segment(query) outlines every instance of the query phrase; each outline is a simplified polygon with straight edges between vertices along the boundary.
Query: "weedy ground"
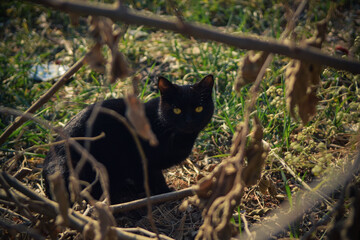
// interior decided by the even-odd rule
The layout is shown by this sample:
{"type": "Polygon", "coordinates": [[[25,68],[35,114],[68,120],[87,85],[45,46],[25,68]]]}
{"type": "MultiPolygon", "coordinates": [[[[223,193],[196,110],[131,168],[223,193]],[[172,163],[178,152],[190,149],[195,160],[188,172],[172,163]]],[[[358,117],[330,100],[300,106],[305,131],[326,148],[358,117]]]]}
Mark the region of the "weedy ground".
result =
{"type": "MultiPolygon", "coordinates": [[[[264,171],[276,185],[277,195],[273,198],[267,193],[263,193],[256,186],[249,189],[238,209],[246,218],[249,224],[260,223],[269,211],[278,207],[282,201],[286,201],[302,187],[282,166],[274,156],[279,155],[293,171],[306,182],[311,182],[331,173],[335,169],[341,169],[345,163],[351,160],[356,148],[356,139],[360,126],[360,76],[325,67],[321,75],[321,84],[317,94],[320,100],[315,117],[306,125],[291,117],[286,107],[284,77],[285,68],[290,59],[277,55],[267,70],[261,86],[262,90],[258,98],[255,114],[260,120],[265,132],[264,139],[271,145],[271,152],[267,160],[264,171]]],[[[239,95],[233,91],[233,82],[237,75],[238,65],[246,51],[208,41],[200,41],[174,33],[140,26],[129,26],[118,47],[126,57],[134,72],[140,75],[140,97],[145,102],[158,95],[156,87],[156,76],[162,75],[179,84],[194,83],[207,74],[214,74],[216,81],[213,94],[216,109],[212,121],[200,135],[190,157],[184,164],[166,172],[170,184],[177,189],[189,187],[209,172],[228,155],[233,134],[237,126],[242,120],[250,86],[244,86],[239,95]]],[[[18,1],[0,2],[0,105],[24,111],[46,91],[54,82],[38,82],[31,78],[28,71],[36,64],[55,62],[69,66],[85,54],[92,42],[89,32],[86,18],[81,18],[78,26],[72,26],[68,15],[39,6],[18,1]]],[[[296,1],[286,6],[285,1],[223,1],[219,0],[207,1],[175,1],[186,20],[216,26],[224,32],[249,34],[277,38],[281,35],[286,25],[287,8],[295,9],[296,1]]],[[[60,91],[36,113],[37,117],[51,122],[56,126],[63,126],[86,105],[99,100],[124,96],[131,86],[130,78],[108,85],[106,75],[94,72],[86,66],[78,71],[60,91]]],[[[24,181],[39,193],[43,193],[41,174],[41,164],[48,150],[47,144],[55,138],[48,129],[32,122],[27,122],[10,136],[7,142],[0,147],[0,163],[2,168],[12,173],[24,165],[34,170],[24,181]],[[38,144],[37,149],[18,154],[23,150],[38,144]]],[[[343,1],[336,7],[328,24],[328,36],[323,46],[323,51],[331,55],[340,54],[345,58],[360,59],[360,5],[354,1],[343,1]],[[336,52],[337,45],[349,50],[348,56],[343,52],[336,52]]],[[[187,215],[177,210],[179,203],[170,203],[155,208],[154,213],[160,230],[172,237],[184,236],[191,238],[201,223],[200,212],[195,209],[187,215]]],[[[293,36],[297,40],[308,38],[314,33],[316,21],[325,18],[331,6],[331,1],[310,1],[309,6],[301,15],[293,36]]],[[[308,230],[313,220],[321,218],[328,208],[324,203],[314,209],[312,217],[305,216],[296,227],[284,230],[282,236],[298,237],[308,230]]],[[[152,12],[157,14],[174,15],[172,8],[163,1],[130,1],[124,1],[135,9],[152,12]]],[[[13,121],[15,117],[1,114],[0,133],[13,121]]],[[[326,227],[315,234],[320,240],[326,233],[326,227]]],[[[146,226],[145,219],[144,224],[132,223],[127,224],[146,226]]],[[[120,28],[126,27],[121,23],[117,23],[120,28]]],[[[105,56],[108,49],[103,48],[105,56]]],[[[238,223],[236,215],[234,221],[238,223]]]]}

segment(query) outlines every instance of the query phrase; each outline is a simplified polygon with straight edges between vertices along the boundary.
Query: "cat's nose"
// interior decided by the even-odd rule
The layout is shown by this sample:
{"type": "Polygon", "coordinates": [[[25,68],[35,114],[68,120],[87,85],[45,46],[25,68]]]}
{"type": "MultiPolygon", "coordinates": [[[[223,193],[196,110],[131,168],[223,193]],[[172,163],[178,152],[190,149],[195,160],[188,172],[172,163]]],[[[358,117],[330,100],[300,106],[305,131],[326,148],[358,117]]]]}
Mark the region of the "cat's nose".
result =
{"type": "Polygon", "coordinates": [[[185,123],[191,123],[192,121],[192,117],[189,115],[187,115],[185,119],[185,123]]]}

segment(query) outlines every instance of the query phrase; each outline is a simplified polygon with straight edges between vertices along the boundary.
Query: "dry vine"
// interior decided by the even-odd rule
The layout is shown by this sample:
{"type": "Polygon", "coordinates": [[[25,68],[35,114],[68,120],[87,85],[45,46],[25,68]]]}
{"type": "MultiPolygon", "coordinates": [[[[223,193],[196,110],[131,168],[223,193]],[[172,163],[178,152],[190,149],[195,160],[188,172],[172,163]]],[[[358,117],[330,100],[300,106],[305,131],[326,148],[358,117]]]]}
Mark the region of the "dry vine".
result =
{"type": "MultiPolygon", "coordinates": [[[[244,123],[238,127],[237,134],[234,138],[231,153],[231,157],[218,166],[210,175],[202,179],[194,188],[196,195],[183,204],[183,210],[190,203],[200,206],[203,210],[204,223],[200,229],[196,239],[229,239],[237,233],[229,221],[235,206],[239,205],[245,188],[256,183],[259,179],[264,161],[270,149],[262,140],[262,128],[259,122],[255,117],[252,131],[248,140],[250,129],[250,117],[255,105],[261,81],[266,68],[272,60],[272,53],[280,54],[316,65],[318,69],[315,74],[315,80],[309,84],[309,89],[313,92],[320,69],[320,65],[325,65],[355,73],[360,73],[360,63],[353,61],[327,56],[317,49],[309,46],[297,46],[273,40],[264,40],[241,36],[236,36],[185,22],[180,13],[176,11],[177,20],[145,16],[119,4],[112,6],[102,4],[96,5],[84,2],[75,2],[56,0],[33,0],[35,2],[74,14],[99,16],[92,19],[92,33],[99,39],[90,52],[76,63],[58,82],[31,107],[24,114],[0,107],[2,111],[21,116],[0,136],[0,145],[5,142],[9,135],[29,118],[52,129],[50,125],[33,117],[33,113],[53,95],[85,62],[95,69],[101,69],[106,62],[102,57],[100,50],[101,45],[106,44],[111,52],[111,59],[108,64],[107,69],[112,83],[118,78],[126,76],[130,73],[124,57],[118,50],[117,45],[121,34],[111,29],[112,23],[110,19],[123,21],[128,24],[144,25],[178,32],[201,39],[212,40],[240,48],[264,51],[258,55],[249,55],[245,58],[242,68],[242,78],[234,85],[237,90],[244,85],[250,82],[254,82],[250,92],[250,96],[244,118],[244,123]]],[[[155,235],[144,230],[138,230],[150,237],[138,235],[124,229],[116,228],[112,213],[124,211],[147,205],[151,221],[151,204],[160,201],[154,197],[150,198],[147,183],[147,175],[145,171],[145,187],[147,194],[147,200],[139,200],[133,203],[110,206],[97,202],[93,203],[99,217],[98,222],[69,209],[66,199],[62,199],[61,192],[55,193],[58,203],[42,197],[27,188],[5,172],[0,173],[0,182],[4,190],[1,194],[1,198],[10,206],[17,206],[24,218],[31,218],[30,210],[52,219],[58,218],[58,224],[64,227],[69,227],[83,233],[89,237],[110,238],[116,236],[121,239],[149,239],[155,235]]],[[[289,221],[293,221],[323,197],[315,191],[309,193],[311,201],[292,209],[282,221],[274,220],[268,224],[268,229],[275,233],[283,228],[289,221]]],[[[105,197],[109,198],[107,190],[107,176],[102,166],[84,149],[75,141],[64,136],[66,143],[75,147],[78,151],[82,152],[101,173],[100,178],[104,191],[105,197]]],[[[143,136],[156,145],[156,140],[145,122],[134,122],[135,130],[128,126],[136,140],[138,135],[143,136]]],[[[356,161],[349,169],[348,175],[343,178],[334,178],[331,188],[321,192],[326,196],[358,170],[360,157],[356,161]]],[[[25,232],[35,239],[42,239],[42,236],[32,229],[8,223],[0,219],[0,225],[19,232],[25,232]]],[[[134,113],[141,113],[141,103],[130,94],[127,104],[130,110],[128,118],[134,113]]],[[[310,116],[314,114],[315,105],[311,108],[298,113],[303,121],[307,122],[310,116]]],[[[64,189],[63,179],[56,175],[53,180],[54,188],[60,190],[64,189]]],[[[296,13],[287,29],[282,37],[286,37],[294,26],[297,17],[296,13]]],[[[255,228],[250,230],[256,232],[258,239],[267,238],[268,234],[255,228]]],[[[299,98],[292,95],[289,104],[292,109],[294,105],[299,105],[300,111],[302,102],[292,102],[299,98]]],[[[158,239],[170,239],[157,233],[154,222],[151,223],[158,239]]],[[[288,76],[296,81],[296,70],[290,69],[288,76]]],[[[192,195],[192,189],[180,193],[181,197],[192,195]]],[[[96,112],[105,112],[109,114],[116,114],[100,107],[96,112]]],[[[124,125],[129,123],[121,116],[116,116],[124,125]]],[[[144,166],[146,166],[146,158],[141,154],[144,166]]],[[[139,119],[137,115],[133,119],[146,120],[142,115],[139,119]]],[[[304,0],[297,15],[305,5],[304,0]]],[[[305,101],[313,101],[313,95],[305,101]]],[[[139,153],[143,153],[137,142],[139,153]]],[[[81,168],[82,163],[74,170],[81,168]]],[[[299,65],[304,64],[298,60],[299,65]]],[[[163,196],[157,197],[164,200],[163,196]]]]}

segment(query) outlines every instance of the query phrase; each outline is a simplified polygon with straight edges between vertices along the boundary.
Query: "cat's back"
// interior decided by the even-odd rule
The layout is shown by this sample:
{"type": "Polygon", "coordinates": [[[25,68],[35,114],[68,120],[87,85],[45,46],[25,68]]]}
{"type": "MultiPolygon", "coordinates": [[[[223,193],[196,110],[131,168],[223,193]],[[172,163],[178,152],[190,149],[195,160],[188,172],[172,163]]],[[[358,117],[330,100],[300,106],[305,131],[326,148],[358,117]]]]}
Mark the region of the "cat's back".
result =
{"type": "Polygon", "coordinates": [[[119,98],[117,99],[112,99],[106,100],[90,105],[81,111],[70,120],[66,125],[64,130],[66,134],[70,137],[80,136],[84,136],[86,128],[90,126],[90,117],[96,117],[94,123],[103,121],[102,126],[106,126],[106,122],[108,122],[110,118],[114,118],[116,117],[101,110],[104,108],[112,110],[121,115],[125,115],[126,107],[124,99],[119,98]]]}

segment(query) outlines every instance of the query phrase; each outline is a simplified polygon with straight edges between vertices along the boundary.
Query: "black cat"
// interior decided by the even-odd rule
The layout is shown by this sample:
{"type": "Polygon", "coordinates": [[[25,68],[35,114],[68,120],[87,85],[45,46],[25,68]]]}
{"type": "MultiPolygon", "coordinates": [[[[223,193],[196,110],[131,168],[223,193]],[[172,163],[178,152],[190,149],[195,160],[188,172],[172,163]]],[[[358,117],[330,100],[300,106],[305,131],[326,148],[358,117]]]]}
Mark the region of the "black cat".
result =
{"type": "MultiPolygon", "coordinates": [[[[193,85],[177,86],[161,76],[158,81],[158,86],[161,96],[145,103],[145,109],[146,115],[159,142],[159,146],[151,147],[148,142],[140,138],[142,146],[148,161],[149,183],[152,195],[169,191],[161,171],[185,160],[191,152],[194,143],[199,133],[210,122],[214,109],[212,98],[213,76],[209,74],[199,82],[193,85]]],[[[90,141],[90,153],[107,168],[110,182],[111,203],[117,203],[137,197],[144,192],[143,183],[143,174],[141,158],[132,137],[125,126],[111,115],[100,112],[94,122],[91,136],[98,136],[101,132],[105,132],[105,137],[94,141],[90,141]]],[[[56,145],[51,149],[44,162],[43,174],[47,189],[49,194],[47,176],[57,171],[61,171],[66,180],[69,175],[66,160],[66,153],[64,145],[56,145]]],[[[87,123],[95,105],[91,105],[75,116],[65,127],[65,133],[72,137],[86,137],[87,123]]],[[[101,106],[115,111],[125,117],[126,106],[123,99],[112,99],[101,102],[101,106]]],[[[88,163],[81,172],[79,178],[91,183],[96,175],[88,163]]],[[[91,195],[98,199],[102,193],[99,183],[92,188],[91,195]]],[[[71,158],[74,164],[78,162],[80,158],[78,152],[70,148],[71,158]]],[[[77,141],[83,145],[85,141],[77,141]]],[[[61,140],[59,136],[57,140],[61,140]]]]}

